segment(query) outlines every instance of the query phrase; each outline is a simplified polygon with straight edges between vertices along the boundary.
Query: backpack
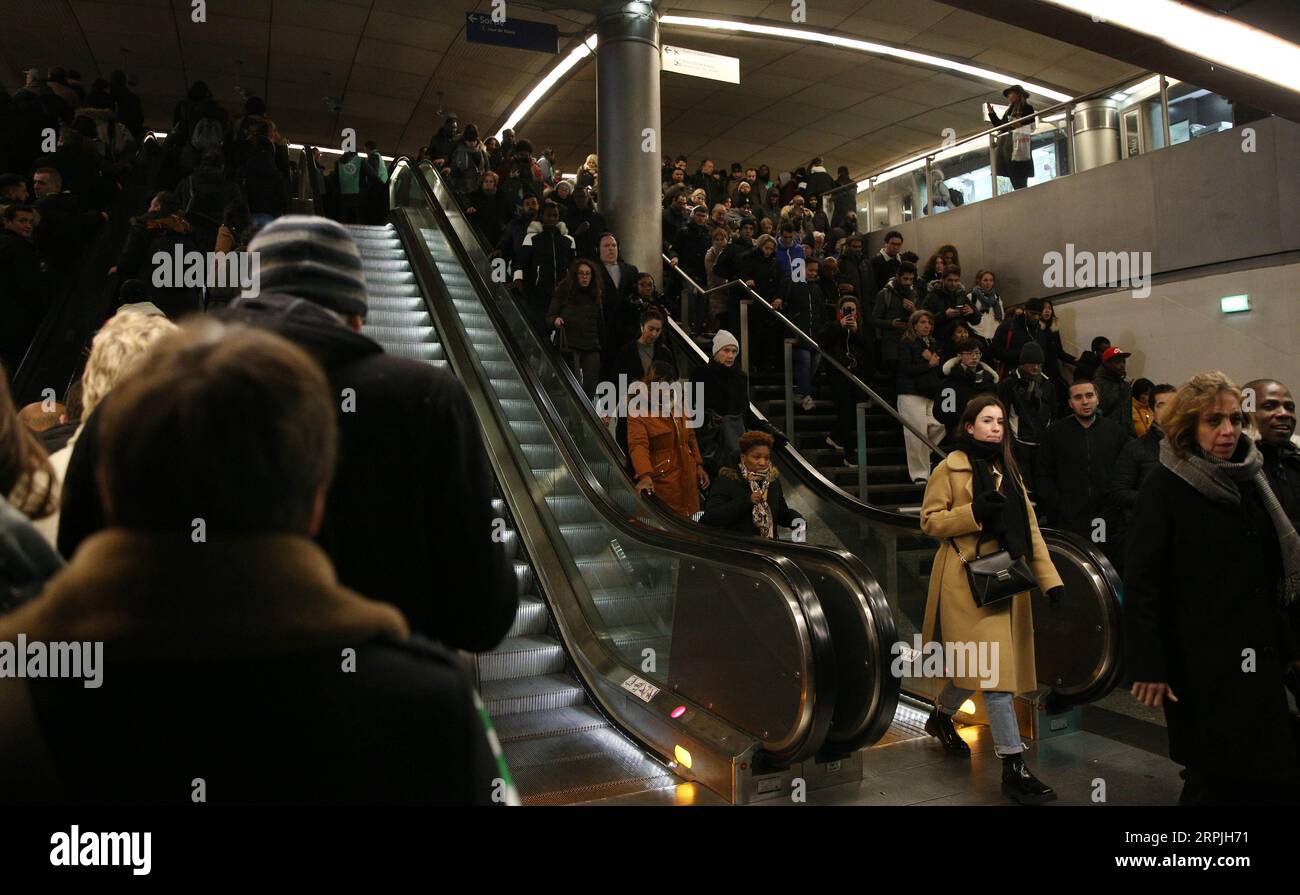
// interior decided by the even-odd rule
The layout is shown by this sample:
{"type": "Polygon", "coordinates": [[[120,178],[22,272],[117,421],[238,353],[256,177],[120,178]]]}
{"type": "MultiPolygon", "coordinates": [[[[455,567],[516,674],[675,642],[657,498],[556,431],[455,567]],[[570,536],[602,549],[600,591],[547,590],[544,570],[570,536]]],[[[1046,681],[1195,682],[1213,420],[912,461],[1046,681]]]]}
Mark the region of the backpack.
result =
{"type": "Polygon", "coordinates": [[[209,150],[219,151],[223,148],[224,138],[224,130],[220,122],[211,118],[203,118],[195,125],[191,135],[190,144],[199,156],[209,150]]]}

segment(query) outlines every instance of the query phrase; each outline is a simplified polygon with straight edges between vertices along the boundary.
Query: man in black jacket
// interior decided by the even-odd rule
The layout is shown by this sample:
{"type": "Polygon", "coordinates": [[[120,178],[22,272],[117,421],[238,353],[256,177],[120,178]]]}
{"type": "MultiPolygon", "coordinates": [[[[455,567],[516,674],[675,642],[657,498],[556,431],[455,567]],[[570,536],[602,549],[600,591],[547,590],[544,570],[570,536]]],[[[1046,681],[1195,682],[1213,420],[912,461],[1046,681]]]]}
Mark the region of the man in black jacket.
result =
{"type": "Polygon", "coordinates": [[[852,286],[851,295],[858,301],[862,303],[864,320],[869,317],[869,312],[879,289],[884,287],[883,282],[877,287],[873,278],[872,265],[863,255],[864,239],[860,236],[855,235],[845,238],[845,248],[838,260],[838,278],[840,283],[846,283],[852,286]]]}
{"type": "Polygon", "coordinates": [[[1042,515],[1053,524],[1093,540],[1114,563],[1120,556],[1119,543],[1113,535],[1116,523],[1108,498],[1116,462],[1128,439],[1115,422],[1097,414],[1098,401],[1095,385],[1088,381],[1075,381],[1068,390],[1071,415],[1051,424],[1038,452],[1036,476],[1042,515]]]}
{"type": "Polygon", "coordinates": [[[48,295],[44,268],[32,235],[34,228],[34,211],[30,206],[13,204],[5,207],[3,214],[3,229],[0,233],[0,361],[9,376],[13,376],[24,356],[48,308],[48,295]]]}
{"type": "Polygon", "coordinates": [[[920,307],[933,312],[936,321],[935,336],[943,343],[951,342],[950,334],[954,326],[959,322],[965,322],[972,331],[979,322],[982,316],[981,312],[971,304],[968,294],[961,281],[961,271],[957,265],[949,265],[945,270],[941,287],[927,292],[922,298],[920,307]]]}
{"type": "Polygon", "coordinates": [[[549,202],[541,209],[541,220],[530,224],[515,260],[511,288],[522,294],[524,299],[522,305],[536,329],[545,336],[549,334],[550,327],[544,321],[556,284],[563,279],[576,256],[576,244],[561,221],[559,207],[549,202]]]}
{"type": "Polygon", "coordinates": [[[604,232],[598,235],[598,269],[602,283],[602,298],[607,335],[605,343],[613,346],[622,345],[628,340],[636,337],[639,327],[640,312],[638,308],[636,283],[639,275],[637,268],[620,258],[618,238],[612,233],[604,232]]]}
{"type": "Polygon", "coordinates": [[[1101,356],[1101,366],[1094,380],[1097,387],[1099,400],[1099,410],[1103,416],[1113,419],[1129,438],[1137,437],[1132,412],[1132,397],[1131,386],[1126,377],[1126,359],[1132,355],[1118,347],[1108,347],[1101,356]]]}
{"type": "MultiPolygon", "coordinates": [[[[518,601],[512,567],[492,537],[491,482],[478,425],[464,389],[452,375],[419,362],[387,355],[377,343],[359,333],[368,306],[360,258],[350,233],[325,218],[287,216],[263,229],[248,248],[260,253],[262,296],[235,301],[227,313],[236,319],[277,332],[308,351],[324,366],[335,398],[341,448],[318,540],[333,560],[342,584],[400,608],[415,630],[455,648],[482,652],[496,646],[513,622],[518,601]],[[464,587],[447,587],[447,581],[464,582],[464,587]]],[[[98,411],[90,416],[72,454],[64,484],[58,547],[67,556],[104,523],[94,479],[98,411]]]]}
{"type": "Polygon", "coordinates": [[[1272,488],[1287,515],[1295,526],[1300,526],[1300,454],[1294,440],[1297,425],[1296,404],[1288,388],[1277,380],[1259,379],[1248,383],[1245,388],[1255,401],[1253,423],[1257,433],[1256,440],[1264,459],[1264,470],[1272,488]]]}
{"type": "MultiPolygon", "coordinates": [[[[99,476],[110,509],[109,527],[87,540],[66,569],[50,580],[40,598],[0,619],[0,642],[24,635],[42,641],[99,642],[80,678],[1,680],[0,716],[7,747],[0,761],[0,801],[123,804],[492,804],[497,792],[509,798],[492,739],[467,675],[451,651],[412,637],[400,611],[342,586],[327,555],[311,539],[321,525],[338,444],[334,416],[338,397],[307,353],[271,333],[205,321],[160,342],[94,415],[102,418],[99,476]]],[[[454,596],[469,603],[472,590],[454,596]]]]}
{"type": "Polygon", "coordinates": [[[1037,342],[1029,342],[1021,348],[1018,367],[998,384],[997,395],[1006,408],[1009,417],[1008,424],[1013,437],[1013,452],[1031,496],[1037,497],[1036,474],[1036,455],[1055,414],[1056,398],[1053,383],[1043,372],[1044,352],[1037,342]]]}
{"type": "Polygon", "coordinates": [[[894,229],[885,234],[884,243],[880,252],[873,256],[870,261],[873,283],[881,288],[899,273],[899,266],[902,262],[901,252],[904,241],[902,234],[894,229]]]}
{"type": "Polygon", "coordinates": [[[1155,419],[1142,437],[1130,440],[1126,443],[1117,460],[1111,486],[1110,501],[1115,510],[1117,526],[1116,541],[1119,546],[1124,546],[1127,539],[1127,533],[1140,495],[1141,487],[1147,477],[1159,464],[1160,445],[1164,437],[1160,424],[1161,415],[1166,407],[1172,402],[1176,389],[1171,383],[1152,386],[1150,397],[1151,405],[1155,419]]]}
{"type": "MultiPolygon", "coordinates": [[[[465,201],[465,211],[472,224],[488,246],[497,246],[507,223],[511,220],[512,212],[508,201],[498,188],[499,178],[495,172],[487,171],[482,176],[479,189],[469,194],[465,201]]],[[[524,237],[520,234],[519,243],[524,237]]]]}
{"type": "Polygon", "coordinates": [[[42,255],[48,262],[50,271],[58,278],[66,280],[73,276],[76,266],[91,238],[109,216],[103,212],[84,210],[78,198],[64,189],[61,175],[54,168],[40,168],[35,172],[33,181],[37,200],[34,207],[39,219],[35,235],[36,241],[42,255]]]}

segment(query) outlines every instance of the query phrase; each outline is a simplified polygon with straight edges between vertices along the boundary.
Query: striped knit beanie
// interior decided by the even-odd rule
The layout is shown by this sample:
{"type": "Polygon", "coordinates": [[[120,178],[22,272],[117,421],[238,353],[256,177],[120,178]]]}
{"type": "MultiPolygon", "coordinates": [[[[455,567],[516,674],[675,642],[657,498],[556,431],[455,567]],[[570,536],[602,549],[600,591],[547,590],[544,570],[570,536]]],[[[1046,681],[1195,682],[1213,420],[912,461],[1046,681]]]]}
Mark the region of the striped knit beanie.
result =
{"type": "Polygon", "coordinates": [[[248,250],[259,254],[260,292],[289,294],[302,297],[342,315],[366,315],[368,309],[367,294],[361,257],[356,242],[348,230],[335,221],[319,216],[290,215],[278,218],[263,228],[250,242],[248,250]]]}

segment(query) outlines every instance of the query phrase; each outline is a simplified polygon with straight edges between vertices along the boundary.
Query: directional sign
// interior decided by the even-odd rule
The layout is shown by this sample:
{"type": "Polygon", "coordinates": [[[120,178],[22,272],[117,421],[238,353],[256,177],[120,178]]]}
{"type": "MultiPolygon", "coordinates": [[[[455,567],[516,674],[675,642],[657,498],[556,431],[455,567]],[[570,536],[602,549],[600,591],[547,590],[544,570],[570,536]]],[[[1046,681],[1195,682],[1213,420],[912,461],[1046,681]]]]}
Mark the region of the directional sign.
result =
{"type": "Polygon", "coordinates": [[[740,70],[738,58],[664,45],[662,49],[662,66],[663,70],[699,77],[740,84],[740,70]]]}
{"type": "Polygon", "coordinates": [[[558,54],[558,28],[554,25],[510,17],[499,23],[492,20],[491,13],[466,13],[466,33],[467,41],[554,54],[558,54]]]}

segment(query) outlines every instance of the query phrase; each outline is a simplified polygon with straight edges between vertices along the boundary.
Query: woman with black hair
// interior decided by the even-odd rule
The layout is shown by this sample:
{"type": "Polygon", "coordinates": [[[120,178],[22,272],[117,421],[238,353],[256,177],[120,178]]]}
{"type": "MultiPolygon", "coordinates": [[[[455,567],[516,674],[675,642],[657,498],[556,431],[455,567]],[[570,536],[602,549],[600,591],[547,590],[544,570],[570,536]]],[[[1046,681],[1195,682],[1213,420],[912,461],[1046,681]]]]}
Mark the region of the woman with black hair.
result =
{"type": "Polygon", "coordinates": [[[770,434],[760,431],[747,431],[739,439],[739,464],[721,467],[709,491],[701,522],[705,525],[732,530],[736,533],[777,540],[779,526],[799,530],[801,514],[786,503],[778,473],[771,459],[774,441],[770,434]]]}
{"type": "Polygon", "coordinates": [[[580,382],[589,400],[594,400],[603,367],[602,357],[607,348],[602,344],[603,324],[603,308],[601,283],[593,262],[579,258],[571,264],[565,278],[556,286],[547,315],[558,336],[558,343],[562,353],[580,382]]]}
{"type": "Polygon", "coordinates": [[[1054,606],[1064,592],[1064,585],[1049,556],[1006,434],[1006,409],[994,395],[981,395],[971,400],[959,420],[957,446],[933,471],[926,489],[920,516],[923,533],[941,540],[930,577],[923,632],[924,642],[942,644],[945,654],[970,655],[969,646],[987,651],[989,661],[978,668],[947,667],[950,677],[926,723],[926,731],[939,739],[948,752],[969,756],[970,750],[953,727],[951,718],[978,689],[982,694],[996,753],[1002,760],[1002,788],[1005,795],[1020,803],[1039,803],[1055,799],[1054,791],[1034,777],[1026,766],[1013,701],[1016,694],[1038,690],[1029,590],[982,606],[976,604],[967,575],[967,562],[1004,550],[1015,560],[1024,560],[1038,587],[1054,606]]]}

